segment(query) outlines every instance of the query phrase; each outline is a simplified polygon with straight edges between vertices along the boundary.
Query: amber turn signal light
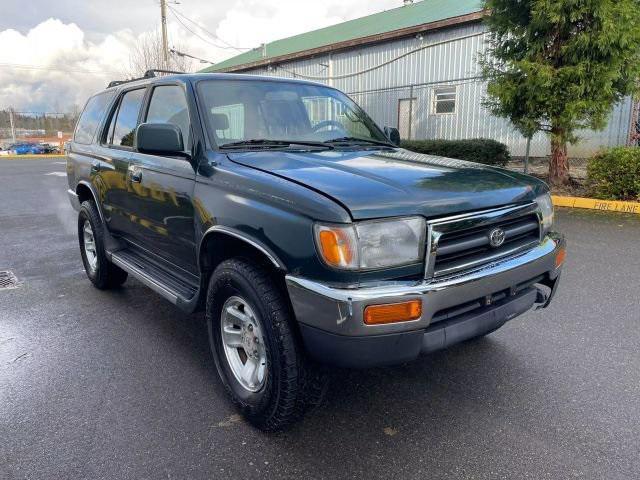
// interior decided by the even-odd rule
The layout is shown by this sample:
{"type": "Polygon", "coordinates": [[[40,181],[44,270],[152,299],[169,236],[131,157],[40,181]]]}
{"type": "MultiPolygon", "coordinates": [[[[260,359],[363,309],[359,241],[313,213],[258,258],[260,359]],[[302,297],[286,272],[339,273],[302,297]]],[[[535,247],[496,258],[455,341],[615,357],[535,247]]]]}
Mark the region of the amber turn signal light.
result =
{"type": "Polygon", "coordinates": [[[327,229],[319,232],[319,237],[322,256],[327,263],[333,266],[346,266],[350,265],[353,259],[353,254],[351,241],[343,230],[337,229],[331,230],[327,229]]]}
{"type": "Polygon", "coordinates": [[[422,314],[422,300],[412,300],[411,301],[391,304],[371,305],[366,307],[364,313],[364,323],[368,325],[374,325],[385,324],[408,321],[419,319],[422,314]]]}
{"type": "Polygon", "coordinates": [[[565,261],[566,257],[566,248],[561,248],[558,252],[556,256],[555,263],[556,268],[560,267],[565,261]]]}

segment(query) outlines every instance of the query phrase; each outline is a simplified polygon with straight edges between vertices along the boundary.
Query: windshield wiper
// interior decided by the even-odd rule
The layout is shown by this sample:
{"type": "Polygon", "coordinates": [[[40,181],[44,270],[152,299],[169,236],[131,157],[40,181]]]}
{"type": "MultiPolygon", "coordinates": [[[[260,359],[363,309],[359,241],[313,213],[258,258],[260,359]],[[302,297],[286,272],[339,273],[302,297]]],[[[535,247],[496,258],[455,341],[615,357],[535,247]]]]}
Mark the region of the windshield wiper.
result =
{"type": "Polygon", "coordinates": [[[220,146],[219,149],[233,149],[245,147],[254,148],[258,148],[263,147],[270,148],[287,147],[293,145],[311,146],[326,149],[333,149],[334,147],[324,142],[319,142],[300,140],[302,141],[294,140],[282,140],[260,139],[248,139],[250,140],[245,140],[227,143],[220,146]]]}
{"type": "Polygon", "coordinates": [[[359,145],[366,144],[377,145],[396,148],[394,147],[396,146],[388,142],[381,141],[370,139],[361,138],[357,137],[346,136],[328,140],[323,143],[327,144],[340,143],[359,145]]]}

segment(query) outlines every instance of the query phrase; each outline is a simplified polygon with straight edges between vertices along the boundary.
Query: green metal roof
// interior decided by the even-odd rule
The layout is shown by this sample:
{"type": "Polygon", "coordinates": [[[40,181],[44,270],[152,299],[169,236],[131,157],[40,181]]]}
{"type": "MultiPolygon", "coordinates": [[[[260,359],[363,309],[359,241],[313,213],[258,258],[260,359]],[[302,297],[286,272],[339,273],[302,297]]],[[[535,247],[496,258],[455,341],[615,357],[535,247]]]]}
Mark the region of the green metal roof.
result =
{"type": "Polygon", "coordinates": [[[283,39],[274,41],[266,45],[266,56],[263,57],[261,48],[248,51],[204,69],[203,72],[212,72],[231,68],[246,64],[265,60],[342,42],[384,33],[478,12],[482,10],[482,0],[424,0],[419,2],[392,9],[324,28],[283,39]]]}

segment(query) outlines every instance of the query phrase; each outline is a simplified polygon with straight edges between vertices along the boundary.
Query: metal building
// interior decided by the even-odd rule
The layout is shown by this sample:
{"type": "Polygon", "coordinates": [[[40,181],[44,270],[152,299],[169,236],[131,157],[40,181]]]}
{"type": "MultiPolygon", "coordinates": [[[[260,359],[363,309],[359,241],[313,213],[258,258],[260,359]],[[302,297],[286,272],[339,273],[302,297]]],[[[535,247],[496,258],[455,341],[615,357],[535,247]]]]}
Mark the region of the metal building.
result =
{"type": "MultiPolygon", "coordinates": [[[[481,106],[487,85],[481,80],[477,57],[486,47],[486,36],[480,0],[426,0],[416,3],[408,2],[397,8],[266,44],[217,64],[204,71],[234,72],[308,79],[332,85],[349,94],[380,124],[399,127],[403,139],[446,139],[491,138],[507,144],[513,156],[524,155],[526,141],[507,120],[492,116],[481,106]]],[[[587,158],[600,148],[627,144],[637,111],[631,99],[627,98],[613,109],[608,126],[600,132],[585,131],[580,134],[581,142],[569,148],[569,156],[587,158]]],[[[549,142],[545,135],[539,134],[532,140],[531,151],[532,156],[546,156],[550,154],[549,142]]]]}

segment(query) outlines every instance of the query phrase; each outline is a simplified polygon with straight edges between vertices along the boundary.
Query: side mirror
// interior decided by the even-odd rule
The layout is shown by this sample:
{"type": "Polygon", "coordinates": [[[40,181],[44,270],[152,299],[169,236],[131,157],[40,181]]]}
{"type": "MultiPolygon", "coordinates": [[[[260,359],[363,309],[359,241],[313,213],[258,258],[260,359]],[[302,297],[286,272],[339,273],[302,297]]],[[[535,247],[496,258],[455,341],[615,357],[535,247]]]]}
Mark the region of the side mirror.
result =
{"type": "Polygon", "coordinates": [[[181,130],[176,125],[165,123],[141,123],[136,130],[134,144],[138,151],[142,153],[161,155],[185,155],[182,134],[181,130]]]}
{"type": "Polygon", "coordinates": [[[394,127],[385,126],[384,129],[385,134],[388,138],[394,145],[399,146],[401,142],[400,134],[398,129],[394,127]]]}

